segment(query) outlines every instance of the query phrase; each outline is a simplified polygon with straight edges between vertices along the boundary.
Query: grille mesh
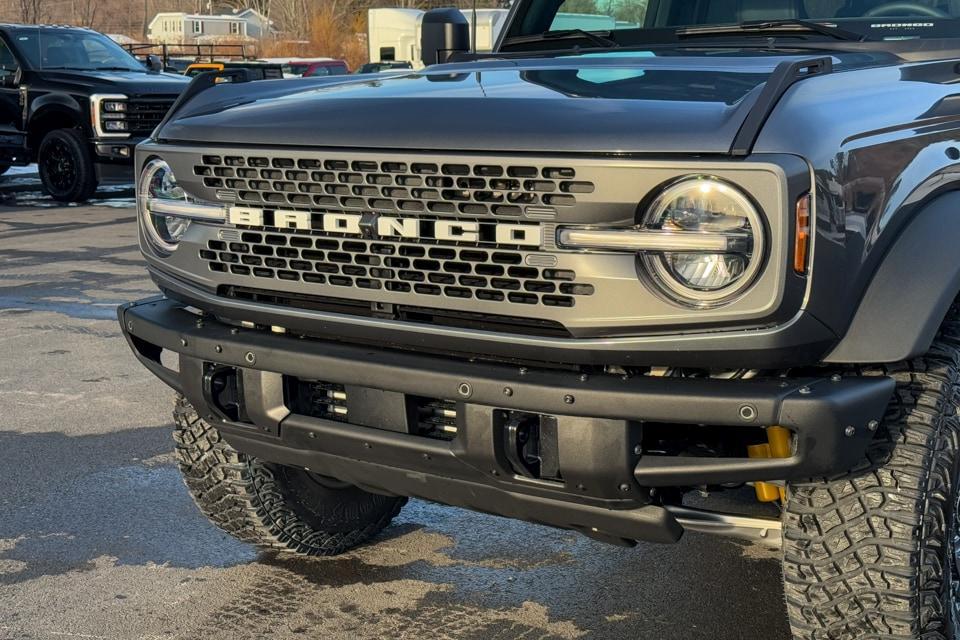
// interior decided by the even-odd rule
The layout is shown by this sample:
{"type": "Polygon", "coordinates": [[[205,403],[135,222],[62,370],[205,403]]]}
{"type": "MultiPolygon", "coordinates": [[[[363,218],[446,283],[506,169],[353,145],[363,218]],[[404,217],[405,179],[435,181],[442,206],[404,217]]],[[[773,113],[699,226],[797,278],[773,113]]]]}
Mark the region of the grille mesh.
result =
{"type": "Polygon", "coordinates": [[[149,134],[158,126],[174,103],[174,99],[137,99],[129,101],[127,115],[131,131],[138,134],[149,134]]]}
{"type": "Polygon", "coordinates": [[[282,233],[263,233],[243,231],[236,240],[210,240],[198,253],[211,270],[259,279],[263,282],[276,279],[345,288],[355,288],[524,305],[543,305],[555,307],[573,307],[577,297],[594,295],[594,286],[576,282],[576,273],[569,270],[525,265],[522,252],[361,240],[282,233]]]}
{"type": "Polygon", "coordinates": [[[318,207],[448,214],[519,216],[539,207],[569,207],[577,204],[577,194],[593,193],[595,186],[591,181],[577,180],[575,168],[561,166],[543,167],[517,165],[382,161],[369,160],[272,158],[236,155],[204,155],[192,169],[206,187],[234,190],[240,203],[312,208],[318,207]]]}

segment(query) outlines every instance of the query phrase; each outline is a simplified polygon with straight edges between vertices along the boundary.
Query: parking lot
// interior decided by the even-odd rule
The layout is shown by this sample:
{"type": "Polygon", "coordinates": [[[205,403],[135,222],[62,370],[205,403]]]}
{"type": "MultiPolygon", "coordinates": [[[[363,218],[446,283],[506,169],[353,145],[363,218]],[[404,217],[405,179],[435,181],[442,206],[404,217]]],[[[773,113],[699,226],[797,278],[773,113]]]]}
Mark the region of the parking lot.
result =
{"type": "Polygon", "coordinates": [[[6,193],[0,212],[0,495],[0,638],[433,638],[637,638],[662,639],[787,638],[776,552],[690,533],[678,546],[641,545],[633,550],[608,546],[571,533],[414,501],[375,543],[338,558],[307,560],[261,554],[219,532],[193,507],[171,458],[171,392],[134,361],[115,324],[116,304],[154,293],[137,253],[132,189],[120,187],[100,194],[92,206],[56,207],[35,190],[32,176],[5,177],[6,193]]]}

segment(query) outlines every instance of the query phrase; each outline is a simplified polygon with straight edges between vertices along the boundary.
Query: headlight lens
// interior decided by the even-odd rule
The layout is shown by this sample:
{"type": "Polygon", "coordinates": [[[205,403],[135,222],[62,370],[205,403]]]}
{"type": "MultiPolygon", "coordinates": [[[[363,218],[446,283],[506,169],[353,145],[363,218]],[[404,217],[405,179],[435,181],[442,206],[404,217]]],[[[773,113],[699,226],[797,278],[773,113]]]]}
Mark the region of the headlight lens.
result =
{"type": "Polygon", "coordinates": [[[714,306],[728,301],[749,287],[761,266],[764,252],[764,231],[760,216],[748,197],[735,187],[716,178],[696,176],[684,179],[665,189],[650,206],[642,222],[645,229],[665,232],[721,234],[729,238],[727,252],[644,252],[642,258],[646,272],[661,291],[676,302],[699,307],[714,306]]]}
{"type": "Polygon", "coordinates": [[[150,209],[150,200],[165,200],[182,203],[187,202],[186,194],[178,184],[172,170],[166,162],[158,158],[149,162],[141,175],[138,190],[138,206],[140,210],[142,223],[150,240],[162,251],[169,253],[174,251],[190,225],[190,219],[178,216],[154,213],[150,209]]]}

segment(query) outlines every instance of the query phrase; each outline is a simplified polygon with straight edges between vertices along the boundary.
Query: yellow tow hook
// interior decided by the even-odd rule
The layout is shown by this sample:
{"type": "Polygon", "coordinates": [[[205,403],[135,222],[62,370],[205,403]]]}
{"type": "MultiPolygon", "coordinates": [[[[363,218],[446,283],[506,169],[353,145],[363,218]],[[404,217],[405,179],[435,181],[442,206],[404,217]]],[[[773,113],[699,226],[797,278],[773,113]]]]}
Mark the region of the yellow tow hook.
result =
{"type": "MultiPolygon", "coordinates": [[[[788,458],[791,454],[791,443],[789,430],[779,426],[771,426],[766,429],[768,443],[749,445],[747,449],[748,457],[753,458],[788,458]]],[[[785,501],[786,497],[785,488],[766,482],[755,482],[754,485],[758,501],[763,502],[785,501]]]]}

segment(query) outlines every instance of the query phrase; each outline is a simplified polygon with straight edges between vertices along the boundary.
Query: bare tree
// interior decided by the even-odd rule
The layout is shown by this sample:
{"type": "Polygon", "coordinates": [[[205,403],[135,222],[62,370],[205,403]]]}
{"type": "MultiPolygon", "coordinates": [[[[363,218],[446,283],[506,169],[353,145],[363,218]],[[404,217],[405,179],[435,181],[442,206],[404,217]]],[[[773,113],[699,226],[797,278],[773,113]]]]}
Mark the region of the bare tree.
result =
{"type": "Polygon", "coordinates": [[[46,6],[43,0],[18,0],[19,16],[20,21],[24,23],[35,24],[43,22],[47,20],[46,6]]]}

